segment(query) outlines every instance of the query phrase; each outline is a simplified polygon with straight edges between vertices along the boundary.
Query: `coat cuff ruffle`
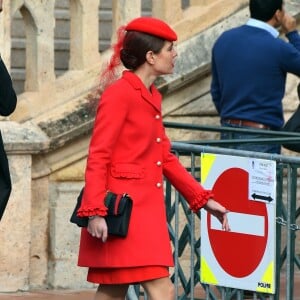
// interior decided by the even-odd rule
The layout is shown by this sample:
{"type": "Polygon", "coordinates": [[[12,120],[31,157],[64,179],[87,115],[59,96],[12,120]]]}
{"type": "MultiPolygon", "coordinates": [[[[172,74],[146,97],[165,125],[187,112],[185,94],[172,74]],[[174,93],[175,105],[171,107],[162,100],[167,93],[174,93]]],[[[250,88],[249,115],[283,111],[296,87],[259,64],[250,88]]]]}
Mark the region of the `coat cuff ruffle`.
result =
{"type": "Polygon", "coordinates": [[[195,213],[196,213],[206,204],[209,199],[214,197],[213,192],[209,190],[205,190],[200,194],[199,194],[194,198],[193,202],[190,203],[190,209],[195,213]]]}
{"type": "Polygon", "coordinates": [[[107,209],[106,207],[100,208],[83,208],[85,207],[78,209],[77,216],[80,217],[86,217],[98,215],[99,216],[106,216],[107,214],[107,209]]]}

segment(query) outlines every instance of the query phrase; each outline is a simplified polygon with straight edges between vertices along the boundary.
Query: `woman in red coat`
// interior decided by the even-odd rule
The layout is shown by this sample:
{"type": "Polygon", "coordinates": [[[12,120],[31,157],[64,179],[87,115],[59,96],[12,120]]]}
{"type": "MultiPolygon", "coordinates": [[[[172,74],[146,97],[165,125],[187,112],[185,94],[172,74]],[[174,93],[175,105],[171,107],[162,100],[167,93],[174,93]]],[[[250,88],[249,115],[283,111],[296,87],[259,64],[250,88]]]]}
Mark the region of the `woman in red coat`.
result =
{"type": "Polygon", "coordinates": [[[168,268],[173,265],[173,260],[167,224],[163,188],[163,176],[167,177],[173,185],[185,198],[194,212],[204,208],[217,217],[223,225],[224,230],[229,230],[226,214],[226,209],[213,199],[210,191],[204,189],[180,163],[176,156],[170,152],[171,146],[163,125],[161,108],[162,98],[153,83],[158,76],[172,73],[177,54],[173,43],[177,38],[176,33],[164,22],[156,18],[142,17],[133,20],[126,26],[119,29],[118,38],[110,64],[101,79],[109,79],[121,61],[127,70],[123,72],[122,77],[109,84],[102,93],[97,112],[88,155],[85,177],[85,188],[81,206],[77,216],[89,216],[89,223],[87,228],[82,229],[79,256],[79,266],[89,267],[87,280],[99,284],[95,299],[124,299],[129,284],[140,283],[147,292],[151,300],[174,300],[174,287],[169,278],[168,268]],[[108,190],[117,193],[128,193],[133,201],[133,206],[127,238],[108,235],[106,222],[104,217],[108,212],[103,200],[108,190]]]}

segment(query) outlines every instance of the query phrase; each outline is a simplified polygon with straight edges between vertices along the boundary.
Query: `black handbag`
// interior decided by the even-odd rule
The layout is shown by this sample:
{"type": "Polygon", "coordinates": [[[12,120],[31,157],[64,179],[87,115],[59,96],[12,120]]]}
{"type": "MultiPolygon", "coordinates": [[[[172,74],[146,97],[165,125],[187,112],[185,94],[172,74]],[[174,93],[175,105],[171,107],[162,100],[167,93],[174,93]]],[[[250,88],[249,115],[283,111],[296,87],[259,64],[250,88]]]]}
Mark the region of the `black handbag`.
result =
{"type": "MultiPolygon", "coordinates": [[[[123,237],[127,236],[130,219],[132,208],[132,200],[128,194],[116,194],[111,192],[107,192],[104,201],[106,207],[108,208],[107,215],[104,217],[106,221],[108,229],[108,234],[123,237]]],[[[71,217],[70,222],[75,224],[80,227],[87,227],[89,219],[88,217],[81,217],[77,216],[77,212],[81,204],[84,187],[78,196],[76,205],[71,217]]]]}
{"type": "MultiPolygon", "coordinates": [[[[299,138],[300,136],[300,104],[296,110],[285,124],[282,129],[284,131],[299,133],[299,138]]],[[[282,144],[285,148],[296,152],[300,152],[300,142],[296,142],[294,143],[284,143],[282,144]]],[[[299,83],[297,88],[299,101],[300,99],[300,83],[299,83]]]]}

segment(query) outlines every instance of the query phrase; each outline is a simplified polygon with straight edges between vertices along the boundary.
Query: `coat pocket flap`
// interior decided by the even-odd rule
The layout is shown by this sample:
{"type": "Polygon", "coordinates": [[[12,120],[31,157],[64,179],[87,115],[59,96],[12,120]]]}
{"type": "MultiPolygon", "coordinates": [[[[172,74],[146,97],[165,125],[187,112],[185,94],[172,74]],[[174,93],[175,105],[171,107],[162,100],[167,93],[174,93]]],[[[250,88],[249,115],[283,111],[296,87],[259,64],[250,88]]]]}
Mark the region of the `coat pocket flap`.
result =
{"type": "Polygon", "coordinates": [[[111,173],[113,177],[118,178],[134,178],[138,179],[140,178],[144,178],[145,170],[140,165],[134,164],[124,163],[121,163],[117,164],[113,164],[111,168],[111,173]]]}

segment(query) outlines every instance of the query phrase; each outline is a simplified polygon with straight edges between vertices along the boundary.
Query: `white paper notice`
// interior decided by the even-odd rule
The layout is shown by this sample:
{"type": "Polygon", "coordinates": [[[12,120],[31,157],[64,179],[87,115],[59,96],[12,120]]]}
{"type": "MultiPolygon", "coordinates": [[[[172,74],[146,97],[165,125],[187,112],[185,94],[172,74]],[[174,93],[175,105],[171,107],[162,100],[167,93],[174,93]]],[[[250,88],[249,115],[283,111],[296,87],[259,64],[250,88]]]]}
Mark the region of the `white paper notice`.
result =
{"type": "Polygon", "coordinates": [[[250,162],[249,169],[249,196],[248,194],[250,200],[259,201],[271,204],[275,203],[276,179],[276,162],[274,161],[259,159],[250,159],[249,164],[250,162]]]}

